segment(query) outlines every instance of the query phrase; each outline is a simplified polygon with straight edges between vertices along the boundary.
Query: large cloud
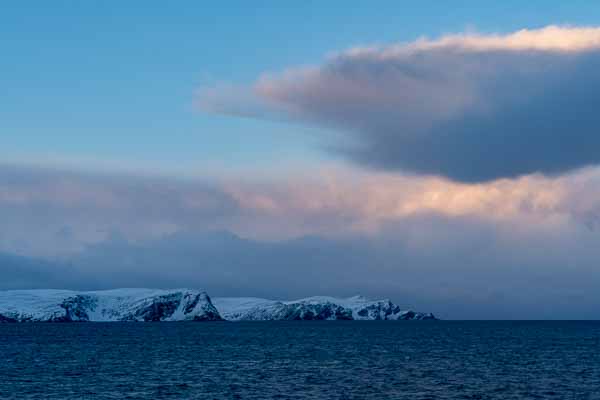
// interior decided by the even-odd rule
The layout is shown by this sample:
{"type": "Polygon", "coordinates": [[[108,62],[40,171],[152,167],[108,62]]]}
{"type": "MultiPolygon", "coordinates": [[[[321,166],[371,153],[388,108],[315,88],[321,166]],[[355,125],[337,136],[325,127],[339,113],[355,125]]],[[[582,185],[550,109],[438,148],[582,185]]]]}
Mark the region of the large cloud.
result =
{"type": "Polygon", "coordinates": [[[348,296],[359,292],[372,297],[388,297],[408,307],[434,311],[447,318],[598,318],[600,273],[596,265],[600,255],[598,224],[600,220],[600,168],[590,168],[556,178],[535,175],[480,184],[458,183],[435,177],[420,177],[342,169],[312,172],[309,177],[292,176],[279,180],[217,179],[205,180],[98,175],[28,168],[0,166],[0,288],[61,287],[91,289],[131,286],[202,287],[214,295],[258,296],[290,298],[321,294],[348,296]],[[58,257],[69,262],[46,262],[5,255],[1,252],[58,257]],[[223,233],[213,234],[214,229],[234,232],[246,239],[223,233]]]}
{"type": "Polygon", "coordinates": [[[525,30],[506,35],[486,35],[470,34],[446,36],[436,40],[421,39],[411,43],[387,46],[355,48],[330,57],[322,66],[289,70],[280,74],[262,76],[248,91],[209,87],[201,92],[200,105],[212,111],[272,118],[283,118],[336,128],[341,132],[328,147],[360,164],[386,170],[401,170],[421,174],[441,175],[462,182],[479,182],[534,173],[553,175],[600,162],[600,28],[550,27],[537,30],[525,30]]]}
{"type": "Polygon", "coordinates": [[[433,177],[427,178],[386,173],[374,173],[341,168],[311,171],[310,177],[295,176],[289,179],[272,180],[222,179],[177,179],[100,175],[0,166],[0,251],[15,251],[30,255],[71,252],[116,234],[131,240],[141,240],[181,231],[227,230],[249,238],[270,240],[310,235],[337,237],[353,234],[375,234],[390,224],[433,215],[486,221],[494,226],[503,225],[532,232],[539,231],[551,232],[577,225],[585,229],[595,229],[600,219],[600,169],[587,169],[555,179],[534,175],[512,180],[507,179],[481,184],[464,184],[433,177]]]}

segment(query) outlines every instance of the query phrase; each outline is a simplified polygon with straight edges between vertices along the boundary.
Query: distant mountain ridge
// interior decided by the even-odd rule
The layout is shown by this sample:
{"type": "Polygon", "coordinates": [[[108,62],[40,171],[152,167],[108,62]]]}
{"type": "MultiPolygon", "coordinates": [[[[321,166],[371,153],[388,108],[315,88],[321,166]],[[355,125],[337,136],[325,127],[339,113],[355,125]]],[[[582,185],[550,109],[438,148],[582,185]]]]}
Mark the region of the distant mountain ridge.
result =
{"type": "Polygon", "coordinates": [[[198,290],[179,289],[173,290],[138,289],[116,289],[114,290],[79,292],[64,290],[17,290],[0,292],[0,322],[79,322],[96,321],[100,322],[119,321],[216,321],[223,320],[206,293],[198,290]]]}
{"type": "Polygon", "coordinates": [[[337,298],[325,296],[316,296],[292,301],[277,301],[258,298],[214,298],[213,303],[225,319],[234,321],[247,320],[418,320],[435,319],[434,314],[403,310],[389,300],[370,300],[361,296],[356,296],[348,298],[337,298]]]}
{"type": "Polygon", "coordinates": [[[435,319],[433,314],[403,310],[388,300],[369,300],[360,296],[343,299],[322,296],[290,301],[278,301],[255,298],[211,298],[203,291],[188,289],[161,290],[157,289],[119,289],[99,291],[39,290],[20,290],[0,291],[0,323],[21,322],[98,322],[121,321],[223,321],[300,320],[426,320],[435,319]]]}

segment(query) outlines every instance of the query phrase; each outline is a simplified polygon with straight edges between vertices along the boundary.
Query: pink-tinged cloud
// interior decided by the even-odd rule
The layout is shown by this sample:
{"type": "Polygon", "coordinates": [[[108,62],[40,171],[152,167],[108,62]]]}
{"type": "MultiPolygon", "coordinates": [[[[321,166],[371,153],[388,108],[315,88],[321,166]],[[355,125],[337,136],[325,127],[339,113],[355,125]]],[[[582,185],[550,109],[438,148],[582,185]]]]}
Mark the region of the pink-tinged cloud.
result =
{"type": "Polygon", "coordinates": [[[277,240],[308,235],[339,237],[351,235],[377,235],[392,225],[412,220],[434,216],[447,219],[464,219],[482,222],[496,228],[505,227],[526,232],[554,232],[572,228],[594,230],[600,219],[600,173],[598,169],[590,169],[556,178],[534,175],[512,180],[506,179],[480,184],[457,183],[445,179],[367,172],[343,168],[333,168],[312,174],[311,178],[301,177],[255,182],[231,179],[210,183],[195,180],[179,181],[167,179],[99,177],[91,175],[3,168],[0,173],[5,178],[0,185],[0,216],[4,222],[0,235],[0,245],[9,250],[11,243],[28,241],[33,245],[59,250],[55,235],[67,226],[79,244],[68,245],[69,249],[103,240],[115,232],[134,240],[142,240],[179,231],[225,230],[256,239],[277,240]]]}
{"type": "Polygon", "coordinates": [[[290,69],[278,74],[265,74],[247,88],[222,90],[216,87],[200,90],[200,106],[207,111],[267,118],[285,118],[295,122],[319,125],[337,131],[337,135],[323,139],[325,149],[343,155],[359,165],[386,171],[403,171],[424,175],[443,176],[452,180],[466,182],[484,182],[536,173],[553,176],[600,162],[600,116],[596,110],[600,97],[600,27],[549,27],[500,35],[474,34],[449,35],[435,40],[421,39],[414,42],[384,46],[358,47],[332,55],[322,65],[290,69]]]}

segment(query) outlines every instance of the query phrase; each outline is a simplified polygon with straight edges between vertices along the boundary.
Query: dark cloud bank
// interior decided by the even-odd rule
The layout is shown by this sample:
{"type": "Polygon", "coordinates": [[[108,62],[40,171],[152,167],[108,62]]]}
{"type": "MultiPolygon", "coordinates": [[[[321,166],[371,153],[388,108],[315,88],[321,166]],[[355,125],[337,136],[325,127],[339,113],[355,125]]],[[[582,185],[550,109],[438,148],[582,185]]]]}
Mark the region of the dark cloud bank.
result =
{"type": "MultiPolygon", "coordinates": [[[[247,113],[259,117],[285,116],[291,120],[336,128],[341,132],[327,147],[361,165],[386,170],[438,175],[462,182],[481,182],[536,173],[554,175],[600,162],[600,49],[597,29],[547,27],[541,30],[523,31],[504,36],[465,35],[379,48],[353,49],[333,57],[321,66],[262,78],[252,87],[256,102],[247,106],[247,113]]],[[[203,92],[201,104],[211,111],[240,114],[243,108],[237,95],[213,89],[203,92]]]]}
{"type": "Polygon", "coordinates": [[[243,239],[228,233],[179,233],[142,243],[133,243],[117,238],[92,246],[62,262],[50,262],[6,255],[0,256],[1,289],[40,288],[102,289],[120,287],[183,287],[204,288],[214,296],[253,296],[287,299],[315,295],[351,296],[358,293],[375,298],[387,297],[407,307],[434,312],[441,317],[459,319],[504,319],[523,318],[546,319],[600,319],[599,273],[595,262],[598,258],[597,235],[581,233],[565,244],[563,239],[509,237],[500,235],[488,226],[459,221],[431,218],[407,221],[401,226],[391,227],[383,236],[334,239],[310,237],[275,243],[243,239]],[[436,241],[420,243],[418,236],[436,228],[436,241]]]}

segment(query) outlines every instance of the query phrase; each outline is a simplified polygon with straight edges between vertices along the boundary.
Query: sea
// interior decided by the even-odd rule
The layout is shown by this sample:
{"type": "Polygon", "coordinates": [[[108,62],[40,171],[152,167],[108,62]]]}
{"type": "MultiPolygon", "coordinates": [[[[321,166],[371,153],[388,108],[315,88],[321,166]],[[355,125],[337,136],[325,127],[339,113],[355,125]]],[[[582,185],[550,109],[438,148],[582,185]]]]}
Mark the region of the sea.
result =
{"type": "Polygon", "coordinates": [[[600,322],[397,321],[274,321],[270,322],[150,323],[40,323],[0,324],[0,399],[600,399],[600,322]]]}

